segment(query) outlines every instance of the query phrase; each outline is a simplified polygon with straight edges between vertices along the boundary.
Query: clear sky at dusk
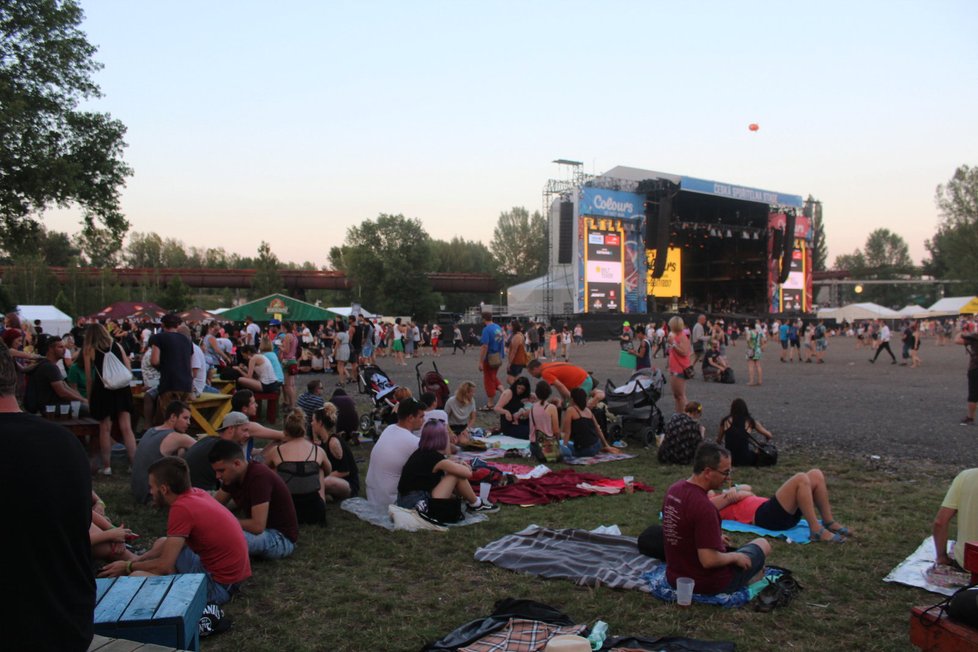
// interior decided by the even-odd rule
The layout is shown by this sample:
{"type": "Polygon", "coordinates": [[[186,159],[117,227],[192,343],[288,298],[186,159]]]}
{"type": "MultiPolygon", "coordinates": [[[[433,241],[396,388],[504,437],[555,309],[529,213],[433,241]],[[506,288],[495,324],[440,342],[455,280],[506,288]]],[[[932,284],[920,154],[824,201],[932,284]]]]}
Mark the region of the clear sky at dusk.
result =
{"type": "MultiPolygon", "coordinates": [[[[620,164],[817,197],[824,205],[830,260],[863,245],[870,230],[885,226],[903,235],[918,263],[937,222],[933,191],[961,164],[978,165],[978,2],[639,2],[149,2],[125,0],[80,0],[86,14],[83,27],[105,67],[96,76],[105,96],[93,104],[128,125],[126,159],[136,171],[123,193],[123,209],[133,229],[253,256],[263,238],[281,259],[325,265],[329,247],[343,243],[347,228],[384,211],[419,218],[433,238],[463,237],[489,243],[498,214],[514,205],[541,210],[543,183],[560,172],[550,161],[561,157],[584,161],[586,172],[602,172],[620,164]]],[[[77,216],[54,212],[45,219],[52,228],[76,231],[77,216]]]]}

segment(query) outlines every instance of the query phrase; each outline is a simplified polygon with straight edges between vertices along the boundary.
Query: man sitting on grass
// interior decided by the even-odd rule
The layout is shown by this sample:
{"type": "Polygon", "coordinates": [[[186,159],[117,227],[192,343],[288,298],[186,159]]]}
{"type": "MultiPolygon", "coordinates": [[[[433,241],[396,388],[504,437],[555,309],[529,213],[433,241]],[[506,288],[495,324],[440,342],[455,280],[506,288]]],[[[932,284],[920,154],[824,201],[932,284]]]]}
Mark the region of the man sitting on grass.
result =
{"type": "Polygon", "coordinates": [[[732,465],[729,451],[714,442],[705,442],[698,447],[694,456],[693,473],[688,479],[678,481],[669,488],[663,502],[663,533],[666,564],[666,578],[674,588],[678,577],[689,577],[695,581],[695,593],[709,595],[733,592],[745,587],[762,576],[766,559],[772,549],[765,539],[759,538],[734,551],[728,552],[728,539],[722,535],[720,514],[709,498],[708,491],[719,489],[730,476],[732,465]]]}
{"type": "Polygon", "coordinates": [[[941,505],[933,524],[933,534],[936,550],[936,563],[943,565],[956,566],[962,569],[964,562],[965,541],[978,541],[978,467],[961,471],[954,479],[941,505]],[[947,542],[949,537],[950,521],[957,514],[957,544],[954,549],[953,558],[947,554],[947,542]]]}
{"type": "Polygon", "coordinates": [[[241,512],[240,523],[251,556],[267,559],[280,559],[290,556],[294,550],[299,532],[296,512],[288,487],[275,471],[260,462],[247,462],[241,446],[231,441],[221,440],[215,444],[208,456],[209,460],[221,486],[214,497],[224,505],[233,499],[236,507],[241,512]]]}
{"type": "Polygon", "coordinates": [[[168,507],[167,536],[157,539],[151,549],[134,560],[113,562],[103,567],[99,577],[116,577],[122,575],[165,575],[177,573],[204,573],[207,577],[207,599],[209,603],[222,604],[228,602],[237,586],[252,575],[247,546],[241,528],[231,514],[205,491],[191,487],[188,467],[182,458],[170,456],[158,460],[149,467],[149,485],[154,505],[159,508],[168,507]]]}
{"type": "Polygon", "coordinates": [[[179,401],[172,401],[165,407],[163,424],[147,430],[140,439],[134,457],[130,482],[133,498],[137,503],[144,504],[151,500],[149,488],[148,471],[151,464],[162,457],[174,455],[182,456],[197,443],[196,439],[186,433],[190,424],[190,408],[186,403],[179,401]]]}
{"type": "Polygon", "coordinates": [[[419,438],[412,432],[422,426],[424,415],[424,405],[412,397],[408,397],[397,403],[397,423],[389,425],[381,434],[371,453],[366,479],[368,501],[376,506],[385,507],[397,501],[399,483],[403,467],[410,456],[419,447],[419,438]]]}

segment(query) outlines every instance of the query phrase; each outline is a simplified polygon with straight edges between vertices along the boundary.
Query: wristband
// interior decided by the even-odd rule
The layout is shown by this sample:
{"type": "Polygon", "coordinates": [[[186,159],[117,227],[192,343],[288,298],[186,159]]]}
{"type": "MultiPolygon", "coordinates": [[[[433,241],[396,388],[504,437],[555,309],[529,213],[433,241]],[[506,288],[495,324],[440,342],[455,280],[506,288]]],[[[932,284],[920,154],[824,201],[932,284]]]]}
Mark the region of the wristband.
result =
{"type": "Polygon", "coordinates": [[[132,567],[133,561],[131,560],[127,562],[126,571],[126,575],[131,575],[132,571],[132,567]]]}

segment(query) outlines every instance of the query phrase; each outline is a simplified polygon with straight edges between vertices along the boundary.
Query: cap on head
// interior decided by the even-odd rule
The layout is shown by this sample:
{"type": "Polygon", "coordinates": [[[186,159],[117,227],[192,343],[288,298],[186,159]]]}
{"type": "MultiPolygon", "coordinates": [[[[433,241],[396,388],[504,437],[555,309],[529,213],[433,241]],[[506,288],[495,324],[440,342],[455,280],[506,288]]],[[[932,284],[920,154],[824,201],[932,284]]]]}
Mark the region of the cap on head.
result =
{"type": "Polygon", "coordinates": [[[268,323],[269,327],[277,327],[281,325],[281,324],[280,320],[276,319],[270,319],[268,323]]]}
{"type": "Polygon", "coordinates": [[[249,422],[249,418],[242,412],[232,411],[227,414],[223,419],[222,424],[218,430],[223,430],[228,428],[245,424],[249,422]]]}

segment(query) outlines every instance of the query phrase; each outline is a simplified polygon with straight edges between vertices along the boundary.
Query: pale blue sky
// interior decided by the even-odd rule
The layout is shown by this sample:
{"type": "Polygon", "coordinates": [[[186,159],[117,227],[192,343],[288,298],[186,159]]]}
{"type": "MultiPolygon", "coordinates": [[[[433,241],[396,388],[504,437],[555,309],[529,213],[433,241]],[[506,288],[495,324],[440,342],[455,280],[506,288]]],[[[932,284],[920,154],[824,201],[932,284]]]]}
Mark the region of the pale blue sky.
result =
{"type": "MultiPolygon", "coordinates": [[[[626,165],[817,197],[824,203],[830,258],[862,246],[870,230],[885,226],[903,235],[918,262],[937,222],[933,191],[961,164],[978,165],[978,4],[974,2],[746,2],[221,2],[81,0],[86,16],[83,27],[105,67],[97,77],[105,96],[94,104],[128,125],[126,160],[136,169],[123,194],[123,209],[136,230],[252,255],[263,238],[282,259],[325,264],[328,248],[343,242],[347,228],[384,211],[419,218],[433,238],[461,237],[489,242],[499,213],[513,206],[541,209],[543,183],[560,172],[550,161],[562,157],[585,161],[588,173],[626,165]]],[[[74,232],[76,217],[52,212],[48,224],[74,232]]]]}

